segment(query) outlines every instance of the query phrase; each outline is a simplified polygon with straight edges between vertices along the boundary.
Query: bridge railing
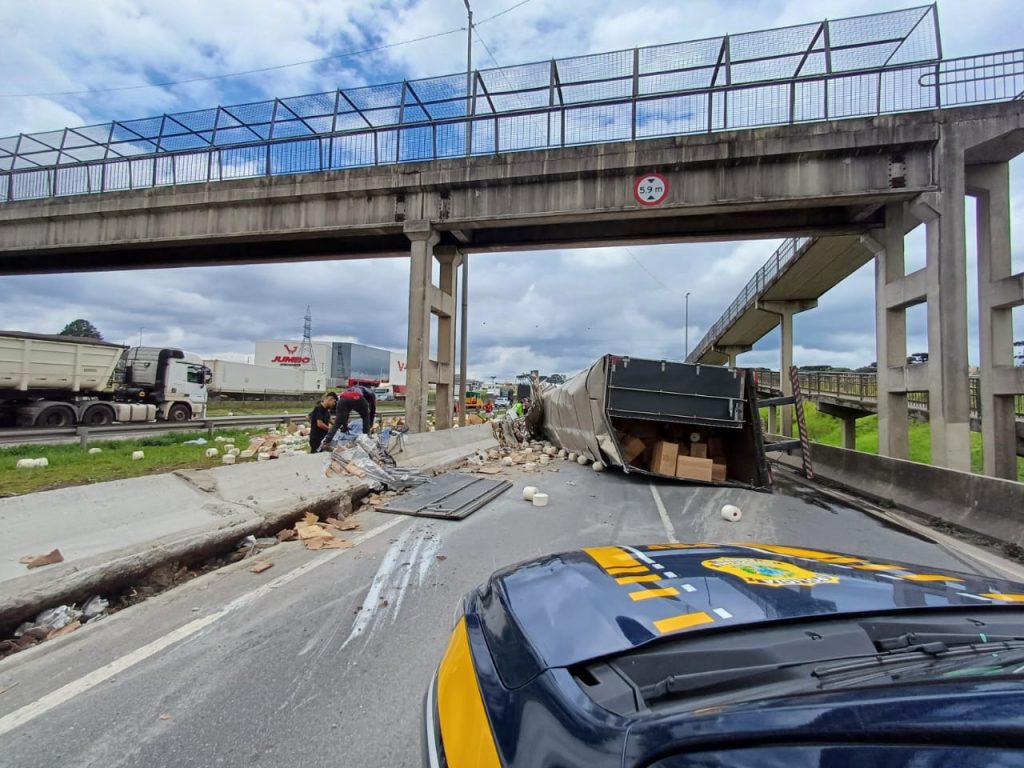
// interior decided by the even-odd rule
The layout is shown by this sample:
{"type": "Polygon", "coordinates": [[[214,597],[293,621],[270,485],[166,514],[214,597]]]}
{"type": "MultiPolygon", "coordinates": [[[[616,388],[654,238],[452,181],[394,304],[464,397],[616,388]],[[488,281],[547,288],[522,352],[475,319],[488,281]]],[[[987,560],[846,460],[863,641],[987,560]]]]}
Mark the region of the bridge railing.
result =
{"type": "Polygon", "coordinates": [[[126,121],[0,139],[0,200],[18,200],[340,169],[811,122],[1013,99],[1024,90],[1024,50],[939,61],[933,5],[917,9],[694,42],[672,44],[454,75],[126,121]]]}
{"type": "MultiPolygon", "coordinates": [[[[814,371],[800,371],[799,376],[800,386],[803,394],[810,397],[821,396],[830,396],[837,399],[869,405],[877,404],[877,376],[873,373],[814,371]]],[[[763,391],[781,392],[780,372],[767,369],[756,369],[758,386],[763,391]]],[[[969,393],[970,410],[973,416],[981,416],[980,395],[980,378],[973,376],[969,378],[969,393]]],[[[908,405],[912,410],[927,411],[929,403],[928,392],[907,392],[908,405]]],[[[1024,394],[1015,397],[1015,412],[1018,419],[1024,419],[1024,394]]]]}

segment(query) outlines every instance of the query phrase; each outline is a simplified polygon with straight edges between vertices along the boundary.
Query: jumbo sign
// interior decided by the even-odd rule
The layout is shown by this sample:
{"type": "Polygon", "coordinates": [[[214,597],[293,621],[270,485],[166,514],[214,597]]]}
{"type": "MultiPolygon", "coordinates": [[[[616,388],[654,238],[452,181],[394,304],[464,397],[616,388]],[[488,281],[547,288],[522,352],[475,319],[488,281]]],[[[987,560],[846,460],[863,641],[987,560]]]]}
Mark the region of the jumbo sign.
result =
{"type": "Polygon", "coordinates": [[[307,356],[300,356],[295,354],[299,349],[298,345],[292,345],[284,344],[283,346],[287,354],[285,355],[278,355],[272,358],[272,363],[287,364],[295,365],[302,364],[307,364],[311,362],[311,358],[307,356]]]}

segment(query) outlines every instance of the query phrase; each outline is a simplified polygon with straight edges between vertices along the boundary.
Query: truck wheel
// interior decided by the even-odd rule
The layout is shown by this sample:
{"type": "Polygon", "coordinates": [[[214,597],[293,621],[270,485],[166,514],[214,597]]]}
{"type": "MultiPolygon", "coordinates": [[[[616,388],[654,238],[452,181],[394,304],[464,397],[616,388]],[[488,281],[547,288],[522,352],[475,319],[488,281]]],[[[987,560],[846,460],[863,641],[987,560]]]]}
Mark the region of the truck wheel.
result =
{"type": "Polygon", "coordinates": [[[110,425],[114,419],[114,414],[111,408],[102,404],[101,406],[95,406],[87,410],[81,422],[88,426],[103,426],[110,425]]]}
{"type": "Polygon", "coordinates": [[[167,420],[171,422],[177,422],[179,423],[189,421],[191,418],[191,412],[187,405],[181,404],[176,404],[169,409],[167,420]]]}
{"type": "Polygon", "coordinates": [[[74,418],[72,411],[67,406],[55,405],[46,408],[38,415],[35,421],[36,426],[55,428],[69,427],[73,424],[74,418]]]}

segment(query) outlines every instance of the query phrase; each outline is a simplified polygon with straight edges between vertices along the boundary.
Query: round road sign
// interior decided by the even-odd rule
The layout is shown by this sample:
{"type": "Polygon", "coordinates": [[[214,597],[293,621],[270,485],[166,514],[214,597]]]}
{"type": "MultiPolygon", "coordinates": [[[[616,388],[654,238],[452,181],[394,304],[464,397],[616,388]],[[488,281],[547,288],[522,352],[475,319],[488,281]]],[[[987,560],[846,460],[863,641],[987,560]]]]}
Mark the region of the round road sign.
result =
{"type": "Polygon", "coordinates": [[[657,206],[666,199],[669,187],[667,179],[663,175],[656,173],[650,173],[637,178],[634,185],[634,196],[638,203],[647,206],[657,206]]]}

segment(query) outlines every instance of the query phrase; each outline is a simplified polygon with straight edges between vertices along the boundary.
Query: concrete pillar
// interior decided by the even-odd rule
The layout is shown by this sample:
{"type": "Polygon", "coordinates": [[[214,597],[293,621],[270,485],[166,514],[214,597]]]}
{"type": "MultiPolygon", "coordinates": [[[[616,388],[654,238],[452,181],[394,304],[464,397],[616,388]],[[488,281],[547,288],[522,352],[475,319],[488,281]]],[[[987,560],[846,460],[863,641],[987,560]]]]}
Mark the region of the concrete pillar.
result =
{"type": "Polygon", "coordinates": [[[738,355],[751,350],[753,348],[748,345],[726,345],[715,347],[716,351],[720,352],[726,355],[728,359],[728,368],[736,368],[738,355]]]}
{"type": "Polygon", "coordinates": [[[862,237],[860,242],[875,254],[876,375],[879,441],[879,455],[903,459],[909,458],[909,445],[907,395],[902,374],[907,358],[906,329],[906,311],[908,304],[891,305],[890,294],[899,292],[893,287],[902,287],[905,276],[905,256],[906,208],[904,203],[892,203],[885,207],[885,228],[872,230],[869,235],[862,237]]]}
{"type": "Polygon", "coordinates": [[[405,232],[410,241],[410,270],[407,369],[406,422],[412,432],[424,432],[427,428],[427,405],[430,359],[430,328],[433,249],[440,237],[429,222],[407,222],[405,232]]]}
{"type": "Polygon", "coordinates": [[[1014,379],[1012,307],[1024,305],[1024,275],[1011,275],[1009,172],[1008,162],[967,167],[965,190],[977,200],[977,243],[980,355],[980,385],[979,400],[985,474],[1006,479],[1016,480],[1016,428],[1013,395],[1003,381],[1014,379]]]}
{"type": "MultiPolygon", "coordinates": [[[[817,300],[766,301],[758,300],[757,308],[779,316],[781,329],[780,362],[780,379],[783,396],[793,396],[793,389],[789,373],[793,363],[793,315],[817,307],[817,300]]],[[[782,435],[793,437],[793,406],[782,406],[782,435]]]]}
{"type": "Polygon", "coordinates": [[[437,306],[432,306],[432,310],[438,317],[438,348],[435,411],[435,423],[437,429],[449,429],[453,424],[455,336],[455,317],[456,275],[460,260],[460,254],[454,247],[435,248],[435,256],[440,263],[439,289],[441,296],[437,306]],[[445,300],[451,296],[451,303],[445,300]]]}
{"type": "Polygon", "coordinates": [[[818,409],[820,413],[838,418],[842,424],[842,448],[850,450],[856,450],[856,420],[872,414],[868,411],[843,405],[834,404],[822,401],[818,403],[818,409]]]}
{"type": "Polygon", "coordinates": [[[856,450],[856,419],[852,417],[843,417],[842,422],[843,427],[842,448],[850,450],[856,450]]]}
{"type": "Polygon", "coordinates": [[[965,171],[963,154],[958,133],[951,131],[943,136],[936,149],[937,167],[941,191],[937,199],[939,215],[926,222],[927,246],[926,284],[927,294],[929,355],[928,372],[932,465],[970,472],[969,373],[967,339],[967,291],[964,206],[965,198],[965,171]]]}
{"type": "Polygon", "coordinates": [[[778,406],[769,406],[768,411],[768,433],[775,435],[779,434],[778,429],[778,406]]]}

